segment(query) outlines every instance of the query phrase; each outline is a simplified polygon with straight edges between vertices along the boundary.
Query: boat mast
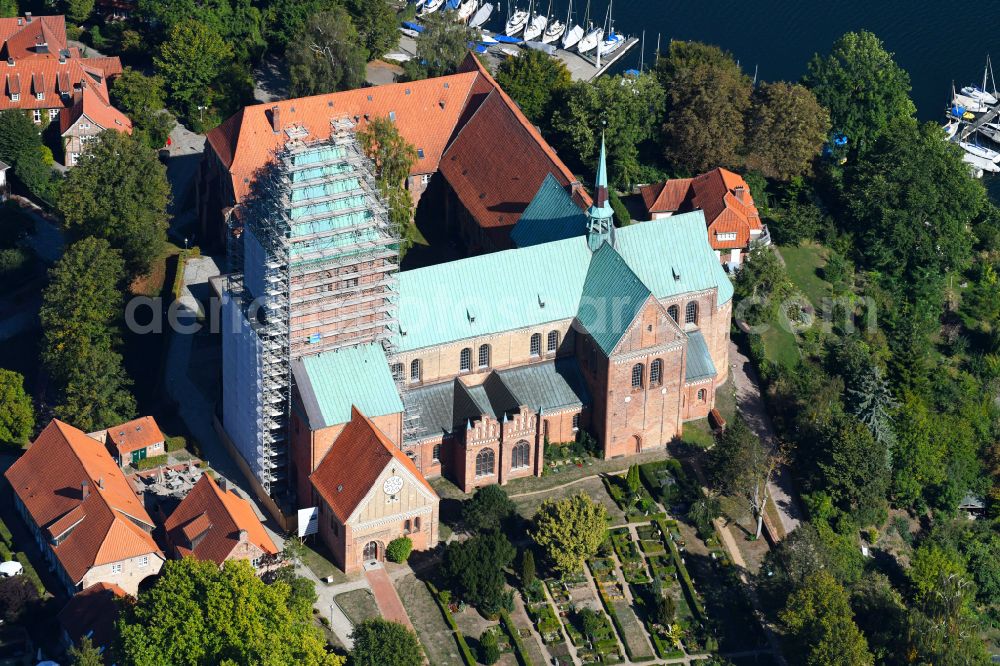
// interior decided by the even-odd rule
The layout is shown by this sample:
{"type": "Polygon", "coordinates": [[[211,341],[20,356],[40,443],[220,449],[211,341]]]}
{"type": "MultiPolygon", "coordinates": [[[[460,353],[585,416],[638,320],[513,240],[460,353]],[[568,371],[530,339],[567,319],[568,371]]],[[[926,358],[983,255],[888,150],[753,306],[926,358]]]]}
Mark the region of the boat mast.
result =
{"type": "Polygon", "coordinates": [[[656,54],[656,59],[659,59],[660,55],[661,33],[658,33],[657,38],[657,42],[655,54],[656,54]]]}
{"type": "Polygon", "coordinates": [[[639,70],[640,74],[644,71],[644,44],[645,30],[642,31],[640,57],[639,70]]]}
{"type": "Polygon", "coordinates": [[[567,16],[565,24],[566,31],[568,32],[572,25],[571,21],[572,13],[572,0],[569,0],[569,3],[567,12],[567,16]]]}

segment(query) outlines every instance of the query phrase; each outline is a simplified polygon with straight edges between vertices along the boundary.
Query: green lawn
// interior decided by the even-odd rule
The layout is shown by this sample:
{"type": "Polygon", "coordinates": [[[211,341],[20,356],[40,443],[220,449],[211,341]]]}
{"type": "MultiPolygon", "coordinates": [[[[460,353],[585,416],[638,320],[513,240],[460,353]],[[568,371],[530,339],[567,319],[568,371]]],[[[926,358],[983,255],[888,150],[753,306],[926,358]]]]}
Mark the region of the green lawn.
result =
{"type": "Polygon", "coordinates": [[[333,577],[333,584],[343,583],[347,581],[347,577],[328,557],[324,548],[322,553],[308,546],[304,546],[302,557],[302,562],[318,577],[322,579],[329,577],[333,577]]]}
{"type": "Polygon", "coordinates": [[[772,361],[786,367],[792,367],[797,364],[799,357],[798,345],[795,335],[777,323],[773,323],[762,335],[766,355],[772,361]]]}
{"type": "Polygon", "coordinates": [[[785,246],[777,248],[785,262],[788,275],[791,280],[798,290],[802,292],[818,310],[821,306],[824,298],[831,295],[831,285],[820,276],[822,267],[826,265],[825,250],[821,245],[814,243],[804,243],[797,246],[785,246]]]}
{"type": "Polygon", "coordinates": [[[357,625],[365,620],[379,617],[380,613],[373,595],[369,589],[359,589],[340,594],[335,597],[336,602],[353,625],[357,625]]]}

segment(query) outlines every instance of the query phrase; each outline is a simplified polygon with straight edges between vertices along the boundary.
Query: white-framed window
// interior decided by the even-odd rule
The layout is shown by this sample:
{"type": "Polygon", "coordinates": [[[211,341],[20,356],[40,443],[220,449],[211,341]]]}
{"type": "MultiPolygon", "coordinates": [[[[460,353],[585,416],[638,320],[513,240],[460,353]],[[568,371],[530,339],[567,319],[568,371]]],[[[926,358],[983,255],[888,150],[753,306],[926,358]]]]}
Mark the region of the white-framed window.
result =
{"type": "Polygon", "coordinates": [[[75,165],[78,161],[80,154],[79,152],[72,152],[70,155],[70,163],[71,165],[75,165]]]}
{"type": "Polygon", "coordinates": [[[122,564],[120,563],[116,563],[111,565],[111,573],[114,574],[120,574],[122,571],[122,564]]]}
{"type": "Polygon", "coordinates": [[[737,238],[737,232],[720,232],[716,234],[718,241],[735,241],[737,238]]]}
{"type": "Polygon", "coordinates": [[[530,355],[533,357],[538,357],[541,352],[541,333],[536,333],[531,335],[530,340],[530,355]]]}
{"type": "Polygon", "coordinates": [[[581,414],[577,413],[572,416],[572,427],[574,431],[578,430],[580,422],[580,415],[581,414]]]}
{"type": "Polygon", "coordinates": [[[430,180],[431,176],[430,174],[422,174],[421,177],[421,184],[425,186],[428,185],[430,180]]]}
{"type": "Polygon", "coordinates": [[[36,93],[36,99],[39,100],[43,100],[45,96],[44,90],[36,93]]]}
{"type": "Polygon", "coordinates": [[[18,93],[12,93],[11,96],[11,101],[16,102],[20,101],[20,94],[18,93]]]}
{"type": "Polygon", "coordinates": [[[460,353],[460,372],[469,372],[471,369],[471,348],[463,348],[460,353]]]}
{"type": "Polygon", "coordinates": [[[90,128],[90,123],[86,121],[84,121],[80,124],[81,129],[85,129],[85,130],[90,128]]]}
{"type": "Polygon", "coordinates": [[[491,350],[490,345],[484,344],[479,347],[478,356],[478,366],[480,369],[489,368],[491,361],[491,350]]]}
{"type": "Polygon", "coordinates": [[[552,331],[548,333],[547,342],[547,353],[554,353],[557,351],[559,339],[559,333],[556,331],[552,331]]]}
{"type": "Polygon", "coordinates": [[[49,120],[51,121],[56,119],[57,118],[58,118],[59,113],[59,109],[57,108],[50,108],[48,111],[49,120]]]}
{"type": "Polygon", "coordinates": [[[421,364],[419,359],[414,359],[410,365],[410,383],[419,383],[421,380],[421,364]]]}
{"type": "Polygon", "coordinates": [[[33,112],[33,122],[37,124],[41,123],[42,116],[41,111],[40,109],[34,109],[33,112]]]}
{"type": "Polygon", "coordinates": [[[138,563],[138,567],[141,568],[148,566],[149,562],[149,557],[148,555],[144,555],[139,558],[138,563]]]}

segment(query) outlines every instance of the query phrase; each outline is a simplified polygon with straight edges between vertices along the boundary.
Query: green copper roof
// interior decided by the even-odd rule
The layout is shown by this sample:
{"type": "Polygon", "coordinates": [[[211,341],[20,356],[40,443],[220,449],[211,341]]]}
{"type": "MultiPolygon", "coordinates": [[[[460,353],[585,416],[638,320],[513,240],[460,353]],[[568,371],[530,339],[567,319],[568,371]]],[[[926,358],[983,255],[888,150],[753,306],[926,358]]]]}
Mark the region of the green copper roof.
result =
{"type": "Polygon", "coordinates": [[[650,290],[643,284],[621,256],[609,243],[603,243],[593,255],[584,285],[577,317],[606,355],[610,356],[619,341],[651,294],[650,290]]]}
{"type": "Polygon", "coordinates": [[[687,333],[689,339],[685,381],[691,382],[716,376],[717,372],[701,331],[694,330],[687,333]]]}
{"type": "Polygon", "coordinates": [[[314,429],[349,422],[351,415],[351,406],[356,406],[369,418],[403,411],[403,406],[383,350],[378,344],[369,344],[305,357],[293,362],[293,373],[310,425],[314,429]]]}
{"type": "Polygon", "coordinates": [[[587,217],[573,201],[572,197],[552,174],[547,174],[545,180],[511,232],[511,238],[515,245],[521,248],[583,235],[587,229],[587,217]]]}
{"type": "MultiPolygon", "coordinates": [[[[591,254],[584,235],[574,238],[484,255],[399,273],[399,299],[400,351],[407,351],[576,317],[592,260],[604,250],[591,254]]],[[[718,306],[732,299],[733,287],[709,244],[703,212],[698,211],[616,229],[616,251],[645,288],[661,300],[678,294],[718,288],[718,306]]]]}

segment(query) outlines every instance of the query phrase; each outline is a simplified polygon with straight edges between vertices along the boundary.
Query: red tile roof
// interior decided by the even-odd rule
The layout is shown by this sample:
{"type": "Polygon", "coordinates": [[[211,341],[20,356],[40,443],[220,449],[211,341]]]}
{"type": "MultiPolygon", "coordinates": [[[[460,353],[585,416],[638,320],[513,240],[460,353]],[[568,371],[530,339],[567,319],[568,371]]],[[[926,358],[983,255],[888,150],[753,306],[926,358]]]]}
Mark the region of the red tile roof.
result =
{"type": "Polygon", "coordinates": [[[152,416],[144,416],[126,423],[109,428],[104,433],[106,442],[116,448],[122,456],[150,446],[157,443],[164,442],[165,438],[152,416]]]}
{"type": "Polygon", "coordinates": [[[741,176],[723,168],[718,168],[691,179],[675,179],[639,188],[648,213],[680,212],[700,209],[704,211],[711,247],[718,250],[744,248],[748,246],[752,231],[761,230],[762,226],[759,214],[752,199],[749,187],[741,176]],[[719,240],[717,235],[736,233],[736,240],[719,240]]]}
{"type": "Polygon", "coordinates": [[[389,464],[395,462],[404,468],[436,498],[436,493],[409,458],[394,444],[366,417],[356,407],[352,407],[352,418],[337,437],[316,469],[309,477],[311,482],[342,523],[346,523],[389,464]]]}
{"type": "Polygon", "coordinates": [[[120,608],[118,600],[126,597],[127,593],[115,584],[100,582],[90,586],[74,595],[58,614],[58,620],[73,642],[77,643],[85,636],[89,635],[94,646],[106,648],[110,647],[116,636],[114,625],[117,620],[120,608]]]}
{"type": "Polygon", "coordinates": [[[0,54],[4,60],[12,57],[16,59],[29,58],[57,58],[60,51],[67,48],[65,18],[61,15],[24,17],[0,19],[0,38],[4,42],[0,54]]]}
{"type": "MultiPolygon", "coordinates": [[[[552,172],[564,186],[576,179],[513,101],[501,89],[481,64],[470,54],[458,74],[419,81],[394,84],[282,101],[277,103],[248,106],[208,133],[207,143],[229,171],[237,201],[248,193],[254,174],[288,138],[284,131],[276,133],[272,129],[273,107],[277,107],[279,126],[283,130],[295,125],[303,126],[313,139],[328,138],[331,118],[348,117],[362,129],[367,118],[388,116],[392,112],[401,135],[422,153],[410,174],[426,174],[438,171],[443,155],[464,131],[460,129],[479,115],[481,105],[487,107],[452,155],[464,165],[449,169],[446,178],[460,178],[463,168],[492,169],[498,176],[489,189],[497,192],[494,203],[478,203],[484,177],[472,182],[461,180],[451,186],[465,193],[463,201],[483,227],[513,225],[542,182],[546,173],[552,172]],[[500,182],[510,191],[502,191],[500,182]]],[[[576,197],[584,208],[590,205],[590,198],[583,191],[576,197]]]]}
{"type": "Polygon", "coordinates": [[[240,542],[240,530],[246,531],[246,539],[268,554],[277,554],[278,550],[254,512],[250,504],[231,491],[223,491],[210,476],[204,474],[165,522],[164,528],[170,541],[182,556],[191,555],[199,559],[214,561],[220,565],[229,557],[240,542]],[[192,541],[196,541],[192,549],[192,541]]]}
{"type": "Polygon", "coordinates": [[[153,529],[153,522],[118,466],[101,442],[58,420],[52,420],[26,452],[6,471],[5,476],[40,530],[62,534],[59,544],[50,546],[73,582],[79,582],[91,567],[147,554],[162,555],[148,532],[137,524],[153,529]]]}
{"type": "Polygon", "coordinates": [[[85,116],[98,127],[105,130],[111,129],[131,134],[132,130],[132,123],[128,117],[104,100],[94,88],[86,87],[74,93],[74,103],[71,108],[62,110],[60,114],[60,132],[64,135],[81,116],[85,116]]]}

